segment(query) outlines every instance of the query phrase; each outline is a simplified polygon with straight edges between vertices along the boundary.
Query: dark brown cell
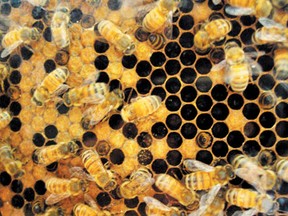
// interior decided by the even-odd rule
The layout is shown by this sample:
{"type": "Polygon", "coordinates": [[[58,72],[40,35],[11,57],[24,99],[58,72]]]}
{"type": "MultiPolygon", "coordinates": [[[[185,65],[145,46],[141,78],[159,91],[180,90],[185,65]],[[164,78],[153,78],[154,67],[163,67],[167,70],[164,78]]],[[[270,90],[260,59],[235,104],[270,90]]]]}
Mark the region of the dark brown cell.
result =
{"type": "Polygon", "coordinates": [[[109,152],[111,147],[110,148],[110,144],[106,141],[104,140],[100,140],[97,144],[96,146],[96,150],[100,156],[103,156],[108,155],[109,152]]]}
{"type": "Polygon", "coordinates": [[[161,159],[157,159],[153,161],[152,165],[152,169],[156,174],[165,173],[168,168],[168,166],[166,162],[164,161],[166,160],[161,159]]]}
{"type": "Polygon", "coordinates": [[[139,164],[143,165],[145,166],[150,164],[153,160],[153,156],[151,152],[151,151],[144,149],[146,150],[142,150],[138,153],[137,157],[139,164]]]}
{"type": "MultiPolygon", "coordinates": [[[[110,154],[109,157],[110,157],[110,161],[114,164],[115,164],[119,165],[122,164],[125,158],[125,156],[122,150],[120,149],[113,149],[110,154]]],[[[129,155],[126,156],[129,157],[129,155]]]]}
{"type": "Polygon", "coordinates": [[[260,152],[261,148],[258,142],[254,140],[249,140],[245,143],[244,144],[242,148],[244,153],[249,156],[251,157],[255,157],[260,152]]]}
{"type": "Polygon", "coordinates": [[[260,128],[258,124],[255,122],[247,122],[244,127],[244,133],[248,138],[252,138],[256,137],[259,133],[260,132],[260,128]]]}
{"type": "Polygon", "coordinates": [[[84,15],[82,18],[80,23],[82,27],[88,29],[94,26],[96,21],[95,20],[94,16],[90,15],[84,15]]]}
{"type": "Polygon", "coordinates": [[[217,141],[213,144],[212,149],[212,154],[213,152],[214,156],[219,157],[225,157],[227,154],[229,149],[227,143],[223,141],[217,141]]]}
{"type": "Polygon", "coordinates": [[[95,145],[97,141],[97,137],[95,133],[93,132],[89,132],[91,131],[84,133],[82,137],[82,141],[84,145],[88,147],[92,147],[95,146],[95,145]]]}
{"type": "Polygon", "coordinates": [[[69,60],[69,52],[65,50],[60,50],[56,53],[55,60],[55,61],[58,65],[63,66],[67,64],[69,60]]]}

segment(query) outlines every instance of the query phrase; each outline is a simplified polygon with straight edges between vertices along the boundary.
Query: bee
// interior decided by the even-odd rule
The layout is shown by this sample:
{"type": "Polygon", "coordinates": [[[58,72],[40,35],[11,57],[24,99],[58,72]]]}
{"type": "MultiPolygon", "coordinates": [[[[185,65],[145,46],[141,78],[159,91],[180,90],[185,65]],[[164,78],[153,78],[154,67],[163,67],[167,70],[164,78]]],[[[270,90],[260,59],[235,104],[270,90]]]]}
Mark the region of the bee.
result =
{"type": "Polygon", "coordinates": [[[226,2],[231,5],[225,7],[225,12],[228,14],[236,16],[249,15],[254,15],[258,18],[263,17],[267,17],[271,14],[273,7],[270,1],[268,0],[255,0],[247,1],[231,0],[227,0],[226,2]]]}
{"type": "Polygon", "coordinates": [[[200,28],[196,33],[194,37],[194,44],[196,48],[196,50],[200,52],[204,52],[210,49],[213,43],[221,40],[231,31],[232,27],[231,22],[225,19],[216,19],[211,21],[200,26],[200,28]]]}
{"type": "Polygon", "coordinates": [[[64,104],[68,107],[75,106],[80,106],[86,103],[90,104],[90,103],[94,104],[98,104],[102,103],[105,99],[105,97],[109,92],[109,88],[107,84],[105,83],[90,83],[92,84],[85,85],[78,87],[76,87],[72,89],[63,95],[63,100],[64,104]]]}
{"type": "Polygon", "coordinates": [[[260,28],[259,28],[253,33],[252,38],[253,43],[254,43],[258,45],[276,43],[284,43],[284,44],[288,42],[288,29],[281,24],[274,21],[270,19],[266,18],[259,18],[259,22],[264,26],[260,28]]]}
{"type": "Polygon", "coordinates": [[[42,82],[39,86],[31,90],[31,93],[33,93],[32,100],[31,98],[32,103],[36,105],[37,106],[43,106],[45,102],[46,102],[55,95],[59,95],[66,91],[69,87],[67,85],[63,84],[67,79],[70,73],[66,67],[60,67],[62,68],[57,68],[46,76],[42,82]]]}
{"type": "Polygon", "coordinates": [[[238,188],[234,188],[232,189],[228,189],[225,196],[226,201],[232,205],[235,205],[244,208],[252,208],[253,212],[253,214],[249,214],[249,215],[253,215],[257,213],[258,212],[264,213],[270,215],[274,215],[278,209],[278,204],[277,202],[272,200],[270,196],[266,194],[259,194],[258,192],[247,189],[238,188]]]}
{"type": "Polygon", "coordinates": [[[62,142],[56,145],[53,145],[49,146],[39,149],[35,150],[33,154],[33,160],[38,164],[44,165],[46,166],[52,163],[61,159],[66,159],[70,157],[76,156],[79,149],[79,146],[73,141],[69,141],[71,142],[62,142]]]}
{"type": "Polygon", "coordinates": [[[96,204],[96,203],[93,199],[93,198],[86,194],[84,194],[84,200],[88,205],[81,203],[77,203],[73,208],[73,212],[75,216],[110,216],[111,214],[107,211],[101,211],[96,204]]]}
{"type": "Polygon", "coordinates": [[[36,6],[42,7],[46,6],[49,2],[49,0],[27,0],[31,5],[36,6]]]}
{"type": "Polygon", "coordinates": [[[272,5],[277,8],[280,9],[281,9],[285,8],[288,4],[288,0],[271,0],[272,5]]]}
{"type": "Polygon", "coordinates": [[[69,12],[70,14],[70,9],[67,5],[63,3],[58,5],[56,10],[52,18],[51,25],[51,30],[53,38],[54,41],[57,47],[61,49],[64,48],[68,47],[70,43],[70,37],[68,29],[68,25],[70,20],[69,12]]]}
{"type": "Polygon", "coordinates": [[[5,111],[0,109],[0,130],[6,128],[4,127],[8,126],[12,118],[12,117],[8,111],[5,111]]]}
{"type": "Polygon", "coordinates": [[[1,91],[4,92],[5,90],[4,81],[7,77],[9,73],[10,68],[9,67],[7,64],[0,63],[0,83],[1,91]]]}
{"type": "Polygon", "coordinates": [[[46,210],[44,214],[41,215],[45,216],[65,216],[65,211],[60,207],[55,206],[53,207],[52,207],[46,210]]]}
{"type": "Polygon", "coordinates": [[[196,143],[197,143],[199,147],[203,148],[207,148],[212,144],[213,140],[213,139],[210,133],[206,132],[201,132],[197,135],[196,139],[196,143]]]}
{"type": "Polygon", "coordinates": [[[277,79],[284,80],[288,79],[288,48],[284,47],[278,47],[274,52],[274,63],[275,75],[277,79]]]}
{"type": "Polygon", "coordinates": [[[103,21],[98,22],[95,27],[97,32],[109,42],[113,44],[116,48],[117,50],[121,51],[125,55],[132,55],[135,50],[135,45],[132,39],[129,35],[122,32],[119,27],[114,24],[110,21],[106,20],[101,20],[103,21]]]}
{"type": "Polygon", "coordinates": [[[151,187],[155,180],[154,179],[151,174],[147,168],[141,167],[143,168],[140,168],[136,171],[132,173],[129,179],[125,181],[120,185],[119,190],[120,195],[126,199],[132,199],[139,195],[143,194],[145,192],[151,187]]]}
{"type": "Polygon", "coordinates": [[[37,215],[38,214],[44,213],[46,208],[45,199],[42,197],[38,197],[37,199],[32,202],[32,212],[37,215]]]}
{"type": "Polygon", "coordinates": [[[37,28],[21,27],[17,28],[19,29],[12,30],[5,34],[5,35],[2,40],[2,47],[5,48],[1,54],[1,58],[4,58],[11,54],[17,47],[23,43],[25,44],[29,44],[32,41],[36,41],[40,39],[41,35],[37,28]]]}
{"type": "Polygon", "coordinates": [[[76,196],[82,193],[83,192],[87,192],[88,190],[88,185],[86,181],[82,179],[74,178],[68,179],[64,179],[55,177],[51,177],[46,180],[46,186],[47,190],[52,194],[46,198],[45,203],[48,205],[52,205],[58,202],[71,196],[76,196]]]}
{"type": "Polygon", "coordinates": [[[104,191],[109,191],[114,190],[117,184],[115,174],[111,171],[106,169],[104,165],[103,165],[99,155],[98,154],[95,150],[85,150],[81,155],[82,161],[86,169],[93,178],[96,183],[100,188],[106,190],[104,191]]]}
{"type": "Polygon", "coordinates": [[[105,97],[105,100],[100,104],[89,108],[83,113],[83,117],[81,121],[82,127],[85,129],[91,129],[97,124],[104,119],[111,110],[116,109],[123,104],[123,93],[118,89],[108,93],[105,97]]]}
{"type": "Polygon", "coordinates": [[[229,180],[231,180],[235,178],[235,174],[234,174],[232,166],[228,164],[224,166],[219,166],[213,167],[196,160],[186,159],[183,163],[187,170],[192,171],[196,171],[185,176],[185,186],[191,190],[205,190],[210,189],[216,185],[218,184],[222,185],[222,186],[227,184],[229,180]]]}
{"type": "Polygon", "coordinates": [[[223,214],[224,212],[223,211],[225,207],[225,200],[223,191],[220,190],[222,185],[218,184],[209,190],[209,192],[201,196],[200,202],[199,205],[199,209],[190,213],[188,216],[212,216],[210,215],[218,216],[225,215],[223,214]]]}
{"type": "Polygon", "coordinates": [[[217,71],[225,67],[225,82],[231,85],[232,90],[239,93],[244,91],[248,85],[250,77],[252,77],[252,74],[259,74],[262,70],[261,66],[256,62],[255,62],[249,57],[258,54],[256,53],[245,53],[239,46],[236,42],[228,42],[225,46],[224,51],[225,49],[225,59],[219,63],[213,66],[212,70],[217,71]]]}
{"type": "Polygon", "coordinates": [[[249,158],[248,157],[241,154],[237,155],[236,155],[232,161],[232,165],[234,169],[235,174],[246,181],[253,186],[260,192],[263,193],[267,191],[267,190],[271,190],[275,185],[276,184],[277,176],[274,171],[268,170],[264,170],[264,169],[260,167],[249,158]]]}
{"type": "Polygon", "coordinates": [[[15,160],[12,149],[10,145],[4,142],[0,142],[0,160],[2,163],[7,173],[11,175],[14,178],[18,178],[22,177],[25,173],[25,172],[22,168],[22,162],[18,160],[15,160]]]}
{"type": "Polygon", "coordinates": [[[163,48],[165,44],[165,39],[162,34],[153,33],[148,36],[148,44],[155,50],[159,50],[163,48]]]}
{"type": "Polygon", "coordinates": [[[158,30],[162,27],[163,27],[166,22],[168,21],[169,17],[172,17],[172,13],[177,10],[177,6],[179,2],[178,0],[159,0],[159,1],[156,6],[151,11],[147,13],[143,19],[142,24],[144,31],[150,32],[152,33],[158,30]]]}
{"type": "Polygon", "coordinates": [[[281,179],[286,182],[288,182],[288,160],[282,159],[283,160],[279,160],[275,165],[277,176],[281,179]]]}
{"type": "Polygon", "coordinates": [[[123,120],[127,122],[130,121],[136,120],[147,116],[151,114],[157,110],[160,106],[162,101],[161,97],[154,95],[150,95],[152,96],[140,97],[130,101],[133,102],[124,106],[121,111],[121,116],[123,120]]]}
{"type": "Polygon", "coordinates": [[[151,197],[144,197],[144,202],[146,203],[146,207],[145,210],[147,215],[152,216],[159,216],[157,215],[164,216],[177,216],[184,215],[184,212],[175,207],[169,207],[165,205],[156,199],[151,197]]]}
{"type": "Polygon", "coordinates": [[[271,91],[267,91],[263,92],[259,97],[259,100],[258,101],[260,106],[264,109],[271,109],[275,106],[277,102],[277,98],[275,94],[271,91]]]}
{"type": "Polygon", "coordinates": [[[190,209],[194,208],[196,204],[197,206],[199,202],[199,200],[197,194],[193,191],[192,191],[187,188],[179,181],[167,174],[161,174],[157,176],[155,184],[156,184],[157,188],[158,188],[165,193],[169,194],[169,195],[177,200],[183,205],[190,209]]]}

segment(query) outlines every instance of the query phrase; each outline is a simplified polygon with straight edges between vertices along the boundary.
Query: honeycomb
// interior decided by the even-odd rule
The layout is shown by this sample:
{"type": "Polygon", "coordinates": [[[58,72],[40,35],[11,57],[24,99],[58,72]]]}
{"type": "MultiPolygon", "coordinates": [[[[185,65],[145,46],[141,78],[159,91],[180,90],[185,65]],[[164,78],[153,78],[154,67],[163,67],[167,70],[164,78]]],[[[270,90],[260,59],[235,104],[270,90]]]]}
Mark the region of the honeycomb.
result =
{"type": "MultiPolygon", "coordinates": [[[[215,5],[211,1],[181,0],[180,6],[173,15],[172,30],[168,28],[162,31],[166,41],[164,48],[153,50],[146,41],[140,42],[133,35],[139,26],[134,18],[136,12],[119,0],[102,0],[101,6],[96,9],[90,6],[89,1],[71,0],[70,24],[71,42],[68,50],[59,50],[53,42],[50,25],[52,16],[57,5],[56,0],[50,0],[47,7],[32,6],[28,1],[14,0],[0,0],[0,15],[8,18],[19,25],[36,27],[41,30],[42,37],[28,46],[20,46],[8,57],[0,59],[1,63],[7,63],[11,67],[9,75],[4,81],[5,91],[0,93],[0,108],[11,111],[13,117],[8,126],[0,131],[0,140],[6,140],[12,147],[15,158],[21,160],[26,173],[22,178],[13,179],[0,164],[0,216],[19,215],[32,216],[32,202],[40,197],[47,198],[49,194],[46,190],[45,179],[52,176],[70,178],[69,168],[77,166],[83,167],[80,157],[72,158],[55,162],[45,167],[35,164],[32,159],[33,151],[39,148],[75,139],[83,149],[96,149],[100,156],[103,164],[108,162],[110,169],[119,175],[119,184],[134,171],[144,166],[150,170],[154,177],[162,173],[166,173],[181,181],[186,173],[181,166],[186,158],[196,159],[210,165],[230,163],[233,156],[240,153],[255,159],[264,168],[271,169],[278,159],[284,159],[288,157],[287,80],[275,79],[273,52],[276,45],[254,45],[251,39],[252,34],[261,26],[254,16],[231,16],[224,11],[225,4],[215,5]],[[107,120],[99,123],[91,130],[84,130],[80,123],[85,107],[68,107],[56,101],[50,101],[42,107],[37,107],[31,104],[31,89],[41,82],[45,76],[60,66],[66,66],[71,74],[66,83],[71,87],[79,86],[96,68],[99,72],[98,82],[108,83],[110,90],[121,88],[125,94],[125,105],[137,96],[158,95],[163,101],[159,109],[143,121],[125,122],[121,118],[120,109],[111,112],[107,120]],[[211,71],[212,67],[224,59],[224,44],[228,41],[236,41],[244,50],[259,53],[255,59],[262,67],[263,72],[253,78],[243,93],[235,93],[225,84],[224,71],[211,71]],[[208,20],[211,15],[216,15],[231,21],[232,29],[227,36],[206,53],[196,53],[193,40],[197,25],[208,20]],[[118,52],[112,44],[104,40],[91,29],[99,19],[108,19],[130,34],[136,44],[136,50],[134,54],[126,56],[118,52]],[[273,92],[278,99],[275,105],[262,99],[265,92],[273,92]],[[210,138],[210,143],[202,143],[200,138],[207,134],[210,138]]],[[[100,208],[110,211],[114,215],[123,215],[127,216],[146,215],[143,197],[147,195],[152,196],[169,206],[179,204],[172,198],[154,186],[146,193],[132,199],[126,199],[119,197],[116,191],[104,192],[93,183],[89,182],[89,193],[100,208]]],[[[281,205],[277,215],[284,215],[288,210],[288,184],[283,181],[278,183],[276,189],[268,192],[281,205]]],[[[83,194],[60,201],[57,205],[65,209],[65,215],[71,215],[73,206],[79,202],[83,202],[83,194]]],[[[237,177],[229,182],[228,187],[253,188],[248,183],[237,177]]],[[[229,216],[242,208],[226,203],[225,213],[229,216]]],[[[280,13],[274,18],[286,26],[288,16],[280,13]]]]}

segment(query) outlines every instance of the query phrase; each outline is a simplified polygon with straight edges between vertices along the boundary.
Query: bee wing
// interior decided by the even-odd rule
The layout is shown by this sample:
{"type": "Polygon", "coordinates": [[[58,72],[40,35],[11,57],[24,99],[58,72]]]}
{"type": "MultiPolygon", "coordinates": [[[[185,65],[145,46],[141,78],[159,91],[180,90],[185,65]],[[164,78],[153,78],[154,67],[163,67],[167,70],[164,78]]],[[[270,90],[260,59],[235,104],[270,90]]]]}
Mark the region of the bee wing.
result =
{"type": "Polygon", "coordinates": [[[5,48],[1,54],[1,58],[4,58],[11,54],[11,53],[24,41],[20,40],[14,43],[10,46],[5,48]]]}
{"type": "Polygon", "coordinates": [[[86,192],[84,195],[84,202],[88,204],[88,205],[94,209],[100,210],[97,205],[93,198],[88,194],[86,192]]]}
{"type": "Polygon", "coordinates": [[[255,33],[255,37],[259,38],[260,40],[264,40],[270,42],[286,42],[287,39],[286,38],[285,34],[277,33],[279,34],[263,34],[257,31],[255,33]]]}
{"type": "Polygon", "coordinates": [[[98,104],[102,103],[105,99],[105,96],[101,94],[95,93],[97,94],[95,94],[91,96],[85,97],[80,100],[80,103],[85,104],[98,104]]]}
{"type": "Polygon", "coordinates": [[[69,170],[71,177],[75,177],[80,179],[84,179],[90,181],[94,181],[94,178],[90,175],[84,171],[82,167],[73,167],[69,169],[69,170]]]}
{"type": "Polygon", "coordinates": [[[66,92],[70,87],[69,86],[65,84],[61,84],[58,88],[53,94],[53,96],[58,96],[66,92]]]}
{"type": "Polygon", "coordinates": [[[239,211],[234,212],[232,216],[252,216],[258,213],[259,212],[255,209],[251,209],[244,211],[245,212],[239,211]]]}
{"type": "Polygon", "coordinates": [[[202,162],[197,160],[190,159],[186,159],[183,163],[187,170],[192,171],[190,172],[195,171],[201,170],[203,171],[210,172],[214,170],[214,167],[213,167],[202,162]]]}
{"type": "Polygon", "coordinates": [[[47,197],[45,201],[46,204],[48,205],[52,205],[57,203],[64,199],[68,198],[70,195],[69,193],[66,193],[62,194],[52,194],[47,197]]]}
{"type": "Polygon", "coordinates": [[[225,8],[225,12],[228,14],[236,16],[249,15],[253,14],[254,13],[254,9],[252,8],[235,7],[231,6],[226,6],[225,8]]]}
{"type": "Polygon", "coordinates": [[[144,196],[144,201],[147,205],[148,206],[155,206],[153,207],[164,211],[169,211],[172,209],[168,207],[158,200],[152,197],[146,196],[145,198],[144,196]]]}
{"type": "Polygon", "coordinates": [[[113,106],[107,106],[103,108],[103,113],[106,113],[104,117],[104,115],[102,116],[97,115],[97,108],[95,106],[98,106],[96,105],[91,107],[84,111],[83,116],[83,118],[85,118],[89,116],[90,121],[89,125],[93,126],[94,125],[98,124],[102,119],[103,116],[103,118],[112,110],[113,106]]]}
{"type": "Polygon", "coordinates": [[[262,25],[268,28],[275,27],[282,29],[286,28],[281,24],[271,19],[264,17],[260,17],[258,20],[262,25]]]}
{"type": "Polygon", "coordinates": [[[90,74],[82,83],[81,86],[87,85],[93,83],[94,83],[98,80],[100,73],[98,71],[94,71],[96,72],[90,74]]]}
{"type": "Polygon", "coordinates": [[[226,65],[226,60],[222,60],[222,61],[215,65],[214,64],[211,70],[212,71],[218,71],[223,69],[226,65]]]}

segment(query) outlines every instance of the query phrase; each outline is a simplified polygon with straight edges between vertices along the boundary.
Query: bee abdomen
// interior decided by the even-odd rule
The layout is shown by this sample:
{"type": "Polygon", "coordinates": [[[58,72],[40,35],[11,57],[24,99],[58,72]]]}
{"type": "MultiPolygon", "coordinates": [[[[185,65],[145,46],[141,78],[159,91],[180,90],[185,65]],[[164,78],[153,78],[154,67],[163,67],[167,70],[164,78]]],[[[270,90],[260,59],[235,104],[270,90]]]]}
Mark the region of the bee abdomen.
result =
{"type": "Polygon", "coordinates": [[[148,38],[148,43],[153,49],[158,50],[164,47],[165,43],[165,39],[164,39],[163,35],[159,34],[150,34],[148,38]]]}

